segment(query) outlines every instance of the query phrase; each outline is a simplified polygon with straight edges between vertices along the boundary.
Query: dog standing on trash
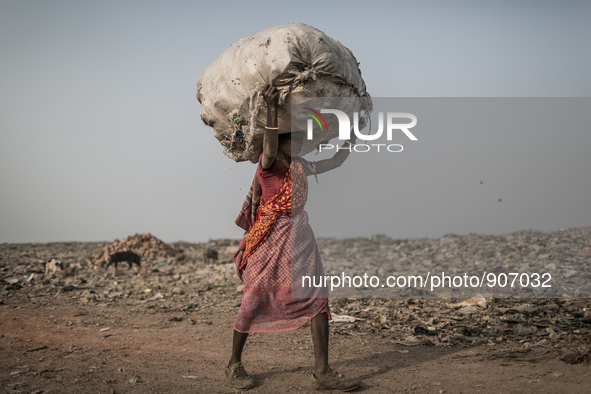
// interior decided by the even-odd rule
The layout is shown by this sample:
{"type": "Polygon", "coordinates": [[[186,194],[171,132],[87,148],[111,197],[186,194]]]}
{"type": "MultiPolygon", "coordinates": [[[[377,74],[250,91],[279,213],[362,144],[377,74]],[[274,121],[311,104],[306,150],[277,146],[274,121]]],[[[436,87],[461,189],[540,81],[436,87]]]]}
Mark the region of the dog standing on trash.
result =
{"type": "Polygon", "coordinates": [[[128,269],[131,269],[134,263],[139,267],[141,267],[141,257],[137,254],[133,252],[129,251],[122,252],[117,252],[110,255],[107,261],[106,269],[108,269],[111,264],[114,264],[116,270],[118,267],[118,263],[124,261],[128,263],[129,265],[128,269]]]}

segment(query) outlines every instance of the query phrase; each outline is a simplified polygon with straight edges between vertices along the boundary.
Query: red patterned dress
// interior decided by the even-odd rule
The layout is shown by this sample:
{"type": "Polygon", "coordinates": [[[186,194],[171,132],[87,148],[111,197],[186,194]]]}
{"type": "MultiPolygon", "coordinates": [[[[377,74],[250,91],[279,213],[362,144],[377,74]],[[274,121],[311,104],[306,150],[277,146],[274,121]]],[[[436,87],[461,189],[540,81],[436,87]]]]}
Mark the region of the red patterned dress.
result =
{"type": "Polygon", "coordinates": [[[320,313],[326,313],[330,319],[328,304],[328,291],[324,288],[316,288],[301,290],[301,276],[324,276],[322,265],[313,232],[308,223],[308,217],[304,209],[307,198],[307,176],[314,174],[314,168],[307,160],[301,159],[293,159],[289,168],[278,159],[266,170],[261,167],[260,158],[253,184],[236,223],[248,232],[243,239],[235,258],[237,272],[244,284],[244,294],[234,327],[237,331],[245,333],[256,332],[276,332],[294,330],[301,327],[320,313]],[[292,298],[292,286],[297,295],[292,298]]]}

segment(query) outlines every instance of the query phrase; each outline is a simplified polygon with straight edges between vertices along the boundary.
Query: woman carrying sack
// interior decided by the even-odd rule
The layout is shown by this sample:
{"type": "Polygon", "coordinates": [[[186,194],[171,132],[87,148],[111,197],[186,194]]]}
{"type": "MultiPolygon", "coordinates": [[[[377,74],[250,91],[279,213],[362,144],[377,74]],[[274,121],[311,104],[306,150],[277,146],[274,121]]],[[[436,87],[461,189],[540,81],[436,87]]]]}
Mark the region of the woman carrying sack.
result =
{"type": "MultiPolygon", "coordinates": [[[[292,274],[295,280],[303,275],[324,276],[320,255],[313,232],[308,223],[308,217],[304,209],[307,198],[307,177],[325,172],[338,167],[345,161],[351,151],[342,148],[330,159],[312,162],[299,157],[305,132],[296,132],[279,134],[277,125],[278,91],[273,85],[266,85],[263,94],[268,110],[263,146],[253,183],[236,223],[247,232],[240,245],[235,257],[237,273],[244,284],[244,293],[234,326],[232,354],[225,373],[233,388],[248,389],[254,387],[254,380],[245,372],[241,357],[249,332],[280,332],[298,329],[310,321],[315,353],[315,368],[311,378],[313,388],[319,390],[353,390],[361,384],[359,380],[347,378],[329,367],[328,358],[329,318],[328,292],[326,288],[309,289],[308,298],[291,298],[292,274]]],[[[356,138],[354,134],[345,144],[354,145],[356,138]]]]}

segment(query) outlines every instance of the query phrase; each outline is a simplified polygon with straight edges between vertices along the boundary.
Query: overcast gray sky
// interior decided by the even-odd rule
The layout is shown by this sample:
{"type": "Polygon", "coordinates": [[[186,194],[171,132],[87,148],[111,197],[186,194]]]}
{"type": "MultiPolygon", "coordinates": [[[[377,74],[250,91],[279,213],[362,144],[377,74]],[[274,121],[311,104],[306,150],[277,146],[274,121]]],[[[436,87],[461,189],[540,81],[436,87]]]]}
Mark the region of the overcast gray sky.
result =
{"type": "MultiPolygon", "coordinates": [[[[0,1],[0,242],[100,241],[121,238],[135,232],[149,232],[166,241],[205,241],[210,238],[238,238],[242,232],[233,224],[256,169],[252,163],[235,163],[222,154],[222,147],[199,118],[200,106],[195,97],[195,84],[200,74],[230,45],[241,38],[275,25],[302,22],[320,29],[352,50],[359,62],[369,93],[375,97],[587,97],[591,96],[590,1],[480,1],[364,2],[340,1],[258,2],[118,1],[87,2],[65,1],[0,1]]],[[[535,190],[562,190],[562,196],[572,191],[574,198],[555,202],[564,206],[556,213],[549,204],[521,199],[482,212],[476,217],[449,208],[448,201],[429,190],[449,191],[450,183],[436,172],[425,171],[403,186],[422,195],[411,213],[393,199],[397,214],[389,235],[397,237],[441,236],[446,233],[503,233],[526,228],[550,230],[591,224],[589,187],[571,189],[561,176],[545,177],[539,165],[539,151],[524,149],[520,154],[530,183],[500,183],[490,198],[505,196],[517,185],[535,190]],[[421,215],[421,205],[440,215],[421,215]]],[[[573,155],[567,145],[553,151],[552,168],[559,176],[561,163],[591,168],[591,155],[573,155]]],[[[452,154],[446,162],[432,164],[449,172],[472,163],[456,161],[452,154]]],[[[353,226],[340,236],[370,235],[385,230],[353,226]]],[[[488,179],[502,180],[508,168],[491,166],[487,171],[488,179]]],[[[581,140],[572,139],[573,146],[587,141],[581,132],[581,140]]],[[[591,184],[588,178],[576,180],[582,185],[591,184]]],[[[490,152],[478,157],[494,157],[490,152]]]]}

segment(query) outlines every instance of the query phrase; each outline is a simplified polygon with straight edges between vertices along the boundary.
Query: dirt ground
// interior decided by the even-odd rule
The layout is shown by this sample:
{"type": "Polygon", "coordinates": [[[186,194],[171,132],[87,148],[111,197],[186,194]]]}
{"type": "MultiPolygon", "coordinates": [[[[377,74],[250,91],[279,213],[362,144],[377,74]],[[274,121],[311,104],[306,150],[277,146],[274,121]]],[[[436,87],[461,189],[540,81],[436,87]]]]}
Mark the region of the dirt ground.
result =
{"type": "MultiPolygon", "coordinates": [[[[235,393],[226,383],[223,368],[229,357],[233,321],[236,311],[220,312],[212,308],[186,313],[136,309],[123,303],[89,307],[72,304],[65,293],[45,305],[18,306],[9,299],[1,305],[0,366],[0,381],[4,393],[235,393]]],[[[484,345],[446,348],[426,347],[401,347],[393,344],[387,333],[369,333],[365,335],[332,335],[330,343],[331,365],[344,374],[363,378],[364,384],[357,392],[386,393],[401,392],[430,393],[590,393],[591,371],[588,364],[569,365],[559,360],[554,352],[543,351],[520,353],[522,345],[496,346],[484,345]],[[493,355],[512,350],[516,352],[509,357],[499,359],[493,355]]],[[[308,392],[313,359],[309,328],[305,327],[295,331],[277,334],[253,334],[245,347],[244,360],[247,370],[257,378],[257,387],[249,391],[255,393],[277,393],[308,392]]]]}
{"type": "MultiPolygon", "coordinates": [[[[241,299],[240,282],[235,277],[231,263],[197,267],[190,261],[172,272],[172,265],[161,263],[146,274],[136,270],[93,268],[80,271],[72,277],[35,282],[20,279],[22,288],[3,281],[0,292],[0,391],[4,393],[237,393],[226,384],[224,367],[229,359],[233,324],[241,299]]],[[[456,340],[446,346],[435,345],[428,341],[416,346],[403,346],[395,342],[404,338],[401,330],[410,331],[417,323],[415,316],[395,323],[393,316],[410,310],[434,308],[401,300],[384,300],[382,305],[389,305],[388,323],[378,324],[369,318],[353,323],[330,323],[330,365],[347,376],[363,378],[363,385],[354,392],[381,393],[591,393],[591,365],[586,354],[583,362],[569,364],[560,359],[567,347],[573,350],[589,343],[589,333],[582,322],[577,330],[565,330],[556,343],[506,335],[478,335],[474,341],[456,340]]],[[[306,326],[293,332],[250,335],[243,358],[246,369],[258,382],[249,393],[278,393],[309,392],[313,358],[310,328],[306,326]]],[[[9,244],[1,247],[3,278],[8,281],[13,273],[35,265],[10,265],[9,244]]],[[[60,257],[55,249],[46,256],[31,249],[45,247],[21,244],[13,252],[46,258],[49,254],[60,257]]],[[[338,314],[349,300],[331,300],[331,309],[338,314]]],[[[383,300],[375,300],[359,316],[368,316],[383,300]]],[[[572,311],[591,306],[588,300],[581,300],[584,304],[571,304],[572,311]]],[[[69,252],[63,252],[61,258],[66,260],[77,252],[69,246],[69,252]]],[[[89,246],[94,252],[106,244],[89,246]]]]}

